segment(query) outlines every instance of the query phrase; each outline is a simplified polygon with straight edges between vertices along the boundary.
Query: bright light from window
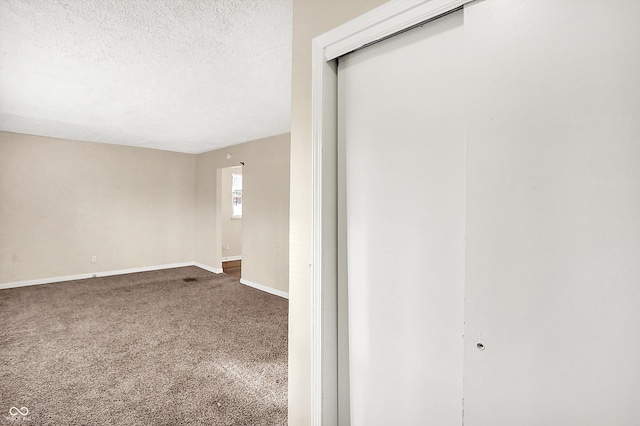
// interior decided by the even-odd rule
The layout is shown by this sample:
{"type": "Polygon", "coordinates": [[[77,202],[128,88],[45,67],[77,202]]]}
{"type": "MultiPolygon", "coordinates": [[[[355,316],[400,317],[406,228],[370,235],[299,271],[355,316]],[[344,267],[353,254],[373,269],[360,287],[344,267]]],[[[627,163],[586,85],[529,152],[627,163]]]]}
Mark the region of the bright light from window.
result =
{"type": "Polygon", "coordinates": [[[242,218],[242,174],[232,174],[232,218],[242,218]]]}

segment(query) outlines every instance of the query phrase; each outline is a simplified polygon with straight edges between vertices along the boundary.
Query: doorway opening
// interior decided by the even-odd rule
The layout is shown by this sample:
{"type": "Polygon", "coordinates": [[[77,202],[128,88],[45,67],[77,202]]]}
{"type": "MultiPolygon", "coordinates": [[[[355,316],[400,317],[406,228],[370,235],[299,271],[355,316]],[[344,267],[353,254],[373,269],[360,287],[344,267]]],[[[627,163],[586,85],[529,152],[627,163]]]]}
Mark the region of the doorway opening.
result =
{"type": "Polygon", "coordinates": [[[242,166],[235,166],[221,169],[221,182],[220,186],[221,200],[220,218],[221,230],[221,240],[222,266],[223,272],[234,277],[241,278],[242,265],[242,166]]]}

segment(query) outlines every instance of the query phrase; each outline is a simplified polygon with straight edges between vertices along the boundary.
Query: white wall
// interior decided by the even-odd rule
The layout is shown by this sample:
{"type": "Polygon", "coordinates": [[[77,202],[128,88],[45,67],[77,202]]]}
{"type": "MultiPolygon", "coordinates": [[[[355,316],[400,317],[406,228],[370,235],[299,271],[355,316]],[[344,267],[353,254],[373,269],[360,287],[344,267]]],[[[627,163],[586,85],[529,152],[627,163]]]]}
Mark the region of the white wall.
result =
{"type": "Polygon", "coordinates": [[[242,255],[242,218],[233,218],[232,195],[232,174],[242,175],[242,166],[235,167],[223,168],[221,171],[221,218],[222,260],[232,257],[236,258],[242,255]]]}
{"type": "Polygon", "coordinates": [[[0,283],[7,283],[194,261],[195,156],[165,151],[49,138],[4,132],[0,132],[0,283]],[[91,263],[92,256],[97,256],[97,263],[91,263]]]}
{"type": "Polygon", "coordinates": [[[474,3],[465,9],[465,29],[469,69],[467,73],[468,170],[467,183],[467,277],[465,322],[465,424],[482,426],[531,425],[638,425],[640,374],[640,159],[640,25],[640,1],[528,1],[488,0],[474,3]],[[482,353],[474,347],[481,333],[486,349],[482,353]]]}

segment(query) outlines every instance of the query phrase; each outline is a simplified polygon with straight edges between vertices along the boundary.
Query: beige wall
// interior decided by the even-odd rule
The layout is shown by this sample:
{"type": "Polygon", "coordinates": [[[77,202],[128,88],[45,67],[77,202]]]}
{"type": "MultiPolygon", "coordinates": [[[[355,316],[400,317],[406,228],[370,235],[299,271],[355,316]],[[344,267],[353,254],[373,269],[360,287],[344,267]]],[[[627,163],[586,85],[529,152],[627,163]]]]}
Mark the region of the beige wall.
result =
{"type": "Polygon", "coordinates": [[[311,267],[312,184],[311,124],[311,39],[384,3],[384,0],[294,0],[293,27],[291,153],[291,191],[289,291],[290,296],[289,315],[289,424],[296,426],[309,425],[311,420],[311,267]]]}
{"type": "Polygon", "coordinates": [[[0,132],[0,283],[5,283],[192,261],[194,257],[195,156],[165,151],[49,138],[4,132],[0,132]],[[91,263],[92,256],[97,256],[97,263],[91,263]]]}
{"type": "Polygon", "coordinates": [[[198,155],[0,132],[0,284],[195,261],[214,268],[221,268],[222,246],[222,226],[215,218],[221,207],[222,194],[217,192],[217,183],[223,167],[238,166],[244,160],[243,220],[233,222],[242,222],[243,279],[288,293],[289,217],[289,180],[290,138],[289,133],[198,155]],[[226,153],[232,153],[232,160],[226,160],[226,153]],[[91,263],[92,256],[97,256],[97,263],[91,263]]]}
{"type": "Polygon", "coordinates": [[[288,293],[289,231],[289,179],[290,135],[284,134],[197,155],[196,188],[196,262],[215,268],[221,268],[222,248],[221,239],[215,237],[221,235],[221,223],[215,219],[221,208],[221,197],[216,191],[217,180],[221,178],[223,168],[238,165],[243,161],[243,185],[242,254],[243,260],[242,279],[288,293]],[[231,154],[231,159],[226,158],[227,153],[231,154]]]}
{"type": "Polygon", "coordinates": [[[232,175],[237,174],[242,175],[242,166],[223,168],[221,171],[221,231],[222,253],[223,258],[242,256],[242,218],[233,218],[232,193],[232,175]]]}

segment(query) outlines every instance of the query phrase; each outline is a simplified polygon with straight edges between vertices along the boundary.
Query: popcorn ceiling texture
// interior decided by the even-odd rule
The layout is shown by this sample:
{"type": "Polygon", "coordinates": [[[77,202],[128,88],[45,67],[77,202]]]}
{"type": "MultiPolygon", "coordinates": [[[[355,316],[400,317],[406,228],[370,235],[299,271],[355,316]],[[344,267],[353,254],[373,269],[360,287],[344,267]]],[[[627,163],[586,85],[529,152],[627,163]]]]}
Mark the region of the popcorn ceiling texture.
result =
{"type": "Polygon", "coordinates": [[[292,4],[290,0],[0,0],[0,130],[54,137],[146,147],[190,153],[198,153],[252,140],[288,132],[290,125],[290,96],[292,4]]]}

